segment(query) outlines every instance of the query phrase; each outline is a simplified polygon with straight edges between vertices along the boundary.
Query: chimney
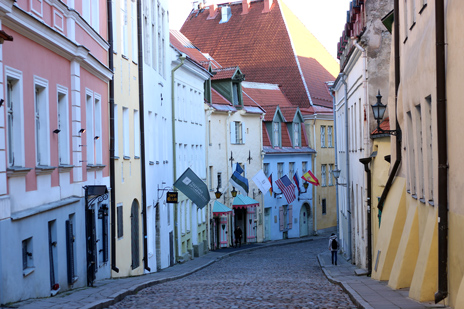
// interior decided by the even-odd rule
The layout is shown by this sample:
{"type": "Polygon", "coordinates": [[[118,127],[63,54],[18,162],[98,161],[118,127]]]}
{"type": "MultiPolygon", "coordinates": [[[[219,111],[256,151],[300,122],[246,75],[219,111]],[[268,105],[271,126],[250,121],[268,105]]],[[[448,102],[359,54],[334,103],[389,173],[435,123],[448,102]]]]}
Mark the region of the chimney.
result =
{"type": "Polygon", "coordinates": [[[251,0],[242,0],[242,14],[240,15],[244,15],[249,13],[250,3],[251,0]]]}
{"type": "Polygon", "coordinates": [[[208,19],[214,19],[216,17],[217,13],[217,4],[210,4],[209,7],[209,15],[208,19]]]}
{"type": "Polygon", "coordinates": [[[271,11],[271,8],[273,4],[273,0],[264,0],[264,8],[262,12],[263,13],[267,13],[271,11]]]}

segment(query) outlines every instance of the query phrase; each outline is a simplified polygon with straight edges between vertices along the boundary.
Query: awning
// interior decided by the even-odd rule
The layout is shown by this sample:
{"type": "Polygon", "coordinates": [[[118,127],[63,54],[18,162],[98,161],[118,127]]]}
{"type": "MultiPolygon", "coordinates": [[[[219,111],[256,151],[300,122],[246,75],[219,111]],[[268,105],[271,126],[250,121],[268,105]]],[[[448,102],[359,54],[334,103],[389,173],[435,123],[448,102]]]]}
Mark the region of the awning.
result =
{"type": "Polygon", "coordinates": [[[233,208],[242,208],[255,207],[259,206],[259,202],[247,196],[239,194],[234,199],[233,204],[233,208]]]}
{"type": "Polygon", "coordinates": [[[231,209],[223,204],[217,201],[215,201],[213,205],[213,215],[218,215],[218,216],[230,214],[228,213],[232,212],[232,209],[231,209]]]}

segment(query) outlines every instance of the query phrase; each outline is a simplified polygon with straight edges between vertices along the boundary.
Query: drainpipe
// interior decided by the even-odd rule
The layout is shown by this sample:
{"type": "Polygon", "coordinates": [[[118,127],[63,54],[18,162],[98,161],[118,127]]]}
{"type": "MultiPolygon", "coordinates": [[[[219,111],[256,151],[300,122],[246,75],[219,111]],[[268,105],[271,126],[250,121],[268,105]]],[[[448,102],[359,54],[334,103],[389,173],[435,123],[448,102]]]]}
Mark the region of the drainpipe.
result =
{"type": "Polygon", "coordinates": [[[139,86],[139,112],[141,140],[141,168],[142,204],[143,226],[143,230],[144,246],[143,251],[144,269],[150,272],[151,270],[148,264],[148,247],[147,224],[147,204],[146,191],[147,193],[146,182],[145,142],[144,127],[144,99],[143,76],[143,48],[142,41],[143,37],[142,28],[142,17],[141,0],[137,0],[137,18],[138,52],[138,64],[139,86]]]}
{"type": "MultiPolygon", "coordinates": [[[[383,205],[388,194],[392,184],[400,165],[402,157],[401,150],[401,143],[402,135],[400,126],[399,126],[397,114],[398,110],[397,106],[398,100],[398,92],[400,80],[400,39],[399,22],[395,21],[394,24],[394,55],[395,77],[395,124],[397,133],[396,140],[396,159],[393,167],[379,201],[377,206],[379,213],[378,215],[380,223],[381,213],[383,209],[383,205]]],[[[394,0],[394,14],[398,20],[399,12],[399,0],[394,0]]]]}
{"type": "Polygon", "coordinates": [[[438,147],[438,290],[435,294],[435,304],[447,297],[448,293],[448,277],[447,273],[448,249],[448,185],[448,169],[447,146],[447,130],[446,126],[447,122],[446,115],[447,111],[446,92],[446,68],[445,39],[444,0],[435,0],[436,44],[436,74],[437,96],[437,125],[438,147]]]}
{"type": "MultiPolygon", "coordinates": [[[[336,131],[337,127],[336,114],[336,98],[335,100],[333,85],[329,90],[329,92],[333,100],[333,112],[334,132],[335,136],[337,136],[336,131]]],[[[340,235],[339,214],[339,201],[338,188],[338,184],[336,187],[336,198],[337,222],[337,226],[338,232],[337,230],[338,235],[340,235]]],[[[338,156],[337,147],[337,138],[334,138],[334,142],[335,160],[335,170],[339,169],[338,168],[337,160],[338,156]]]]}
{"type": "MultiPolygon", "coordinates": [[[[313,216],[314,222],[313,226],[314,232],[313,230],[313,235],[317,235],[317,230],[318,232],[317,225],[317,208],[316,206],[319,201],[316,199],[317,195],[317,186],[312,186],[313,188],[313,197],[312,195],[313,203],[313,216]]],[[[314,114],[313,129],[313,136],[314,145],[316,145],[316,130],[317,114],[314,114]]],[[[313,156],[313,162],[312,169],[315,175],[317,172],[317,151],[313,156]]]]}
{"type": "MultiPolygon", "coordinates": [[[[116,210],[115,185],[114,140],[114,73],[109,83],[109,97],[110,129],[110,152],[109,159],[110,173],[110,208],[111,216],[110,214],[111,224],[111,269],[117,273],[120,271],[116,266],[116,244],[117,240],[116,235],[116,219],[115,214],[116,210]]],[[[113,73],[113,27],[112,4],[112,0],[107,0],[108,30],[109,56],[109,68],[113,73]]]]}
{"type": "Polygon", "coordinates": [[[345,149],[346,163],[346,198],[348,217],[349,215],[348,222],[348,233],[349,249],[348,256],[351,261],[352,247],[351,249],[352,242],[351,219],[351,212],[350,189],[350,173],[349,150],[349,135],[348,112],[348,100],[347,98],[348,92],[346,80],[346,76],[344,73],[340,73],[342,83],[344,84],[345,88],[344,101],[345,99],[345,135],[346,145],[345,149]]]}
{"type": "Polygon", "coordinates": [[[371,198],[372,192],[371,194],[372,189],[371,184],[371,171],[369,167],[369,164],[372,160],[371,156],[366,158],[362,158],[358,160],[364,165],[365,172],[367,173],[367,230],[368,234],[367,241],[368,241],[367,248],[367,260],[368,272],[368,276],[370,276],[372,271],[372,240],[371,223],[372,225],[371,218],[371,198]]]}
{"type": "MultiPolygon", "coordinates": [[[[173,143],[172,141],[173,157],[173,171],[174,181],[178,180],[177,179],[177,174],[176,143],[175,116],[176,118],[175,111],[175,71],[183,65],[186,58],[186,56],[183,52],[179,57],[180,62],[171,72],[171,97],[172,119],[171,118],[172,126],[172,135],[173,143]]],[[[174,217],[175,215],[174,222],[175,222],[174,227],[174,231],[175,257],[176,257],[175,261],[177,262],[179,255],[178,248],[178,244],[177,237],[178,239],[177,222],[178,219],[177,214],[177,204],[173,204],[175,205],[174,210],[174,217]]]]}

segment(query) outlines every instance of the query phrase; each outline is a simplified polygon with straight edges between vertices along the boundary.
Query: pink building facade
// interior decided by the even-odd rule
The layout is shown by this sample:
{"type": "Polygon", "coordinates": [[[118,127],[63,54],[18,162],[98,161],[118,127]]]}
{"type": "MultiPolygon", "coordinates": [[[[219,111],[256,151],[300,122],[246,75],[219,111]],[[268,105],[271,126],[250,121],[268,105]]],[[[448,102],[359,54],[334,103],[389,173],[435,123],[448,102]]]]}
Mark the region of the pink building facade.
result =
{"type": "Polygon", "coordinates": [[[88,189],[109,187],[109,135],[108,84],[113,72],[108,68],[107,17],[106,1],[83,1],[0,0],[1,29],[14,39],[0,46],[0,101],[4,103],[0,107],[0,304],[36,297],[47,297],[61,291],[92,284],[95,279],[110,278],[108,201],[106,192],[101,193],[88,189]]]}

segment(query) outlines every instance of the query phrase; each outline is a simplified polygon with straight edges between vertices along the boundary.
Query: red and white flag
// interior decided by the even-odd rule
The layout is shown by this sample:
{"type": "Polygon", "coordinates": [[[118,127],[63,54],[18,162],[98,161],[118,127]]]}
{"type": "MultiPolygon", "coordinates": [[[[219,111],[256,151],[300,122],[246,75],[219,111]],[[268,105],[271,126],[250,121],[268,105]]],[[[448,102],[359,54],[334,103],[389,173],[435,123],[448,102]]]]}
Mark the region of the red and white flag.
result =
{"type": "Polygon", "coordinates": [[[288,203],[289,203],[293,202],[296,198],[295,191],[295,186],[290,180],[287,175],[284,175],[284,176],[277,180],[276,181],[277,185],[285,196],[288,203]]]}

